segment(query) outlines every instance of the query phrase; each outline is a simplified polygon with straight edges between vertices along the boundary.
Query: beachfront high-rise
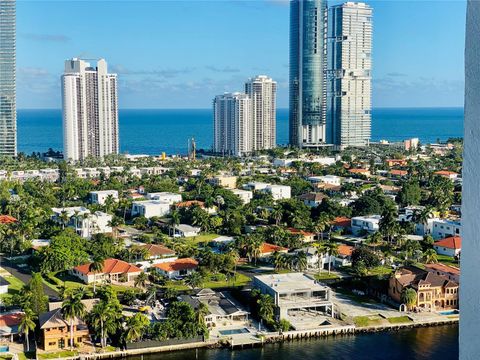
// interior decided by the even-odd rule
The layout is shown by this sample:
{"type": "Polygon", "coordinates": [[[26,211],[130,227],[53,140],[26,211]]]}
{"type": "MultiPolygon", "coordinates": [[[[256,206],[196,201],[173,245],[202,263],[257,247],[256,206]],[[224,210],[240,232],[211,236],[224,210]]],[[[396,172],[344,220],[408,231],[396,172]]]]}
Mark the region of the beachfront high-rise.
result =
{"type": "Polygon", "coordinates": [[[222,95],[216,96],[213,102],[214,116],[214,139],[213,148],[214,152],[224,155],[228,155],[239,156],[253,152],[253,139],[252,100],[247,94],[237,93],[227,93],[222,95]]]}
{"type": "Polygon", "coordinates": [[[16,0],[0,0],[0,156],[16,156],[17,152],[16,113],[16,0]]]}
{"type": "Polygon", "coordinates": [[[372,9],[364,3],[347,2],[343,4],[330,7],[328,13],[328,85],[327,141],[342,148],[350,146],[364,146],[368,144],[371,134],[371,76],[372,62],[371,58],[372,48],[372,9]]]}
{"type": "Polygon", "coordinates": [[[327,90],[326,67],[327,63],[326,50],[327,11],[326,0],[292,0],[290,4],[290,81],[289,88],[290,96],[289,133],[291,145],[303,147],[320,146],[324,144],[326,140],[327,98],[327,90]]]}
{"type": "Polygon", "coordinates": [[[252,113],[253,129],[253,151],[276,148],[276,93],[277,83],[267,76],[262,75],[248,80],[245,85],[245,93],[252,99],[252,105],[251,109],[252,113]]]}
{"type": "Polygon", "coordinates": [[[119,153],[118,105],[117,100],[117,74],[108,74],[106,61],[102,59],[98,60],[96,68],[91,67],[89,63],[83,60],[75,58],[65,61],[65,71],[62,78],[63,122],[64,144],[64,159],[73,161],[85,159],[87,156],[100,157],[110,154],[119,153]]]}

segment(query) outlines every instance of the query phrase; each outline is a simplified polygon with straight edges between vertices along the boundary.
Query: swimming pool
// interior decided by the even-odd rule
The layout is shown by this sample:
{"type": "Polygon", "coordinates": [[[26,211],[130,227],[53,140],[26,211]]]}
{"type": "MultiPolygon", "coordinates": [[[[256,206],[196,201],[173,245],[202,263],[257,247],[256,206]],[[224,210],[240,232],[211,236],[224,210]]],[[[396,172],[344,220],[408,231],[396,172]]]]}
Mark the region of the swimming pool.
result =
{"type": "Polygon", "coordinates": [[[219,332],[220,334],[225,336],[226,335],[231,335],[240,334],[249,333],[249,330],[245,328],[240,328],[242,329],[235,329],[223,330],[219,330],[219,332]]]}
{"type": "Polygon", "coordinates": [[[456,310],[451,310],[439,312],[440,315],[459,315],[459,310],[454,309],[456,310]]]}
{"type": "Polygon", "coordinates": [[[5,346],[0,346],[0,353],[5,352],[9,352],[9,346],[7,346],[3,345],[5,346]]]}

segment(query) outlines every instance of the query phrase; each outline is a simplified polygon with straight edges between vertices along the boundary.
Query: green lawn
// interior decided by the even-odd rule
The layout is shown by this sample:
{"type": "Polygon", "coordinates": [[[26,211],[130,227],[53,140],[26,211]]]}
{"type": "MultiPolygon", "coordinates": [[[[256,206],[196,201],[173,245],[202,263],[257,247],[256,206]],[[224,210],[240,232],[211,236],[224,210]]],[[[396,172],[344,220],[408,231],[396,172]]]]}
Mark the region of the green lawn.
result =
{"type": "Polygon", "coordinates": [[[452,266],[459,267],[459,265],[457,261],[453,258],[445,255],[437,255],[437,259],[439,263],[442,263],[446,265],[450,265],[452,266]]]}
{"type": "Polygon", "coordinates": [[[37,358],[40,359],[56,359],[70,357],[76,356],[78,354],[76,351],[72,351],[67,350],[63,351],[52,353],[37,354],[37,358]]]}
{"type": "MultiPolygon", "coordinates": [[[[239,287],[244,286],[250,283],[251,279],[247,276],[239,273],[237,273],[235,278],[228,281],[224,280],[214,280],[208,279],[202,283],[201,288],[209,288],[213,289],[218,288],[235,287],[239,287]]],[[[180,291],[184,291],[190,288],[186,285],[185,285],[184,281],[169,281],[166,285],[167,288],[171,288],[180,291]]]]}
{"type": "Polygon", "coordinates": [[[379,275],[390,275],[393,271],[394,270],[390,267],[384,266],[379,266],[374,268],[373,268],[368,271],[368,275],[378,276],[379,275]]]}
{"type": "Polygon", "coordinates": [[[387,318],[387,319],[390,324],[394,324],[409,323],[413,321],[407,316],[398,316],[400,317],[395,317],[387,318]]]}
{"type": "MultiPolygon", "coordinates": [[[[186,241],[195,243],[196,244],[209,242],[216,238],[220,236],[221,235],[215,234],[210,234],[206,233],[208,234],[203,234],[193,237],[185,238],[186,241]]],[[[180,238],[176,240],[183,240],[183,238],[180,238]]]]}
{"type": "Polygon", "coordinates": [[[315,279],[319,281],[326,280],[340,279],[338,275],[333,273],[329,274],[325,271],[315,275],[315,279]]]}
{"type": "Polygon", "coordinates": [[[356,326],[359,327],[363,327],[379,325],[382,323],[382,318],[376,315],[372,315],[374,316],[358,316],[353,319],[356,326]]]}
{"type": "Polygon", "coordinates": [[[0,298],[9,298],[16,294],[20,293],[19,292],[25,284],[22,281],[15,277],[11,275],[3,275],[3,278],[9,282],[10,284],[8,288],[8,293],[6,294],[0,295],[0,298]]]}

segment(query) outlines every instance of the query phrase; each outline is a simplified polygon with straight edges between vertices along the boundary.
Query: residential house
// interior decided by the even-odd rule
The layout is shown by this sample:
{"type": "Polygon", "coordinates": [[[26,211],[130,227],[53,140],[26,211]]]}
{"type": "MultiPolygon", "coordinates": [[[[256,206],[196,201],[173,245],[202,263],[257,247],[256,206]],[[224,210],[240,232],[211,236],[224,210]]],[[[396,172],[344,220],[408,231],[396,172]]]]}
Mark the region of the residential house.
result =
{"type": "Polygon", "coordinates": [[[166,202],[154,200],[145,200],[141,201],[134,201],[132,204],[131,216],[143,216],[147,218],[156,217],[162,217],[168,215],[170,212],[170,204],[166,202]]]}
{"type": "Polygon", "coordinates": [[[452,257],[458,256],[461,252],[462,240],[460,236],[451,236],[435,242],[433,246],[434,250],[440,255],[444,255],[452,257]]]}
{"type": "Polygon", "coordinates": [[[431,233],[433,238],[437,240],[451,236],[461,236],[461,221],[442,219],[433,219],[432,225],[432,229],[431,233]]]}
{"type": "Polygon", "coordinates": [[[238,177],[234,176],[218,175],[220,176],[216,176],[209,180],[212,185],[223,187],[229,189],[234,189],[236,188],[237,178],[238,177]]]}
{"type": "Polygon", "coordinates": [[[430,264],[425,264],[425,270],[429,272],[435,273],[436,275],[443,276],[459,284],[460,284],[460,269],[456,267],[439,263],[434,263],[430,264]]]}
{"type": "Polygon", "coordinates": [[[328,196],[322,193],[315,192],[311,192],[309,193],[303,194],[298,197],[299,200],[303,201],[305,205],[311,207],[311,208],[316,207],[322,203],[324,199],[328,198],[328,196]]]}
{"type": "Polygon", "coordinates": [[[453,181],[457,179],[459,176],[459,174],[455,172],[446,170],[442,170],[434,172],[434,174],[451,180],[453,181]]]}
{"type": "Polygon", "coordinates": [[[407,164],[407,159],[389,159],[385,160],[385,162],[388,167],[399,166],[406,166],[407,164]]]}
{"type": "Polygon", "coordinates": [[[262,182],[251,181],[243,185],[243,189],[253,191],[260,191],[266,189],[270,184],[262,182]]]}
{"type": "Polygon", "coordinates": [[[354,169],[349,169],[348,172],[353,175],[359,175],[367,177],[370,177],[371,173],[370,174],[370,170],[361,168],[352,168],[354,169]]]}
{"type": "Polygon", "coordinates": [[[390,277],[388,293],[391,298],[398,303],[401,303],[401,295],[404,289],[411,288],[415,290],[417,294],[417,300],[415,306],[417,308],[429,311],[435,311],[453,309],[457,309],[459,305],[459,284],[443,276],[411,266],[399,269],[390,277]]]}
{"type": "Polygon", "coordinates": [[[338,247],[338,254],[332,257],[334,267],[341,267],[348,266],[352,265],[352,255],[355,248],[352,246],[346,245],[341,243],[338,247]]]}
{"type": "Polygon", "coordinates": [[[19,326],[21,322],[23,316],[23,312],[11,312],[5,313],[0,314],[0,342],[3,340],[12,342],[18,338],[20,334],[19,326]]]}
{"type": "MultiPolygon", "coordinates": [[[[68,348],[70,343],[71,331],[70,327],[71,321],[67,320],[63,317],[61,308],[40,314],[39,319],[41,346],[46,351],[54,351],[60,349],[68,348]]],[[[90,341],[89,331],[85,322],[79,318],[75,318],[73,321],[73,337],[74,347],[90,341]]]]}
{"type": "Polygon", "coordinates": [[[313,184],[320,184],[318,183],[328,184],[338,186],[342,185],[341,184],[341,177],[333,175],[327,175],[323,176],[311,176],[306,179],[313,184]]]}
{"type": "Polygon", "coordinates": [[[174,232],[173,237],[182,237],[182,238],[198,236],[201,230],[201,228],[199,227],[195,227],[190,225],[184,224],[179,224],[174,227],[174,232]]]}
{"type": "Polygon", "coordinates": [[[52,208],[53,213],[52,220],[64,226],[73,228],[78,235],[85,238],[89,238],[93,235],[99,233],[112,233],[112,228],[110,225],[112,219],[112,215],[99,211],[94,212],[93,214],[85,207],[77,206],[79,207],[52,208]]]}
{"type": "Polygon", "coordinates": [[[198,262],[191,258],[182,258],[173,261],[160,263],[153,266],[159,273],[171,279],[185,276],[190,274],[196,270],[198,266],[198,262]]]}
{"type": "Polygon", "coordinates": [[[15,217],[8,215],[0,215],[0,224],[5,224],[3,225],[15,223],[18,221],[15,217]]]}
{"type": "Polygon", "coordinates": [[[401,179],[407,176],[408,175],[408,171],[404,170],[396,169],[391,169],[389,173],[390,177],[394,179],[401,179]]]}
{"type": "Polygon", "coordinates": [[[150,200],[158,201],[172,205],[175,203],[183,201],[182,200],[182,196],[179,194],[168,192],[157,192],[155,193],[147,193],[146,196],[147,199],[150,200]]]}
{"type": "Polygon", "coordinates": [[[181,295],[180,299],[190,304],[194,310],[198,309],[200,304],[202,303],[207,306],[208,312],[204,317],[205,324],[209,327],[216,327],[221,326],[225,323],[234,321],[241,322],[247,322],[250,313],[242,308],[238,303],[228,292],[216,292],[208,288],[205,289],[197,290],[194,295],[181,295]]]}
{"type": "Polygon", "coordinates": [[[290,186],[282,185],[269,185],[264,189],[261,191],[266,192],[271,193],[273,200],[291,199],[291,188],[290,186]]]}
{"type": "Polygon", "coordinates": [[[298,236],[304,243],[313,242],[315,241],[315,234],[311,232],[308,232],[306,231],[293,228],[288,228],[287,230],[290,234],[298,236]]]}
{"type": "Polygon", "coordinates": [[[80,265],[75,267],[70,271],[72,275],[77,277],[87,284],[108,282],[129,282],[134,281],[137,276],[143,271],[136,266],[121,260],[109,258],[103,261],[103,269],[98,272],[92,272],[90,269],[91,263],[80,265]]]}
{"type": "Polygon", "coordinates": [[[253,192],[248,190],[236,189],[232,189],[233,194],[234,194],[240,198],[243,204],[248,204],[251,200],[253,197],[253,192]]]}
{"type": "Polygon", "coordinates": [[[274,274],[254,276],[253,281],[253,287],[257,289],[263,294],[267,294],[272,297],[275,307],[275,314],[277,319],[287,319],[294,311],[308,309],[320,311],[333,317],[333,304],[330,300],[330,289],[326,286],[322,285],[311,276],[301,273],[289,273],[285,274],[274,274]]]}
{"type": "Polygon", "coordinates": [[[260,247],[259,258],[263,259],[267,259],[276,252],[281,253],[288,253],[288,248],[283,247],[276,245],[264,242],[260,247]]]}
{"type": "Polygon", "coordinates": [[[339,231],[343,233],[344,232],[350,232],[351,230],[351,219],[347,217],[337,217],[332,221],[331,226],[331,228],[333,232],[335,232],[339,231]]]}
{"type": "Polygon", "coordinates": [[[118,191],[116,190],[102,190],[100,191],[93,191],[89,193],[91,203],[94,204],[104,205],[106,201],[109,197],[113,199],[116,202],[118,202],[118,191]]]}
{"type": "Polygon", "coordinates": [[[362,235],[366,233],[370,234],[375,232],[379,230],[379,224],[381,219],[381,215],[373,215],[371,216],[363,216],[353,217],[351,220],[351,225],[352,233],[356,236],[362,235]]]}

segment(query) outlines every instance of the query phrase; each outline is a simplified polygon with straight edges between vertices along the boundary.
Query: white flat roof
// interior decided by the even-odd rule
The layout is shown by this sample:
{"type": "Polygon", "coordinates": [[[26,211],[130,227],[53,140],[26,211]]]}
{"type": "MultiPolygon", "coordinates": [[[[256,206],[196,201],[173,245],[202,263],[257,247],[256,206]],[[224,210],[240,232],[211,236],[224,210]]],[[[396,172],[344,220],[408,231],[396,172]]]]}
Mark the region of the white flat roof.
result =
{"type": "Polygon", "coordinates": [[[303,273],[287,273],[285,274],[274,274],[254,276],[256,277],[254,278],[263,283],[271,288],[278,293],[295,291],[299,291],[306,290],[304,291],[324,290],[328,288],[318,283],[311,277],[303,273]]]}

